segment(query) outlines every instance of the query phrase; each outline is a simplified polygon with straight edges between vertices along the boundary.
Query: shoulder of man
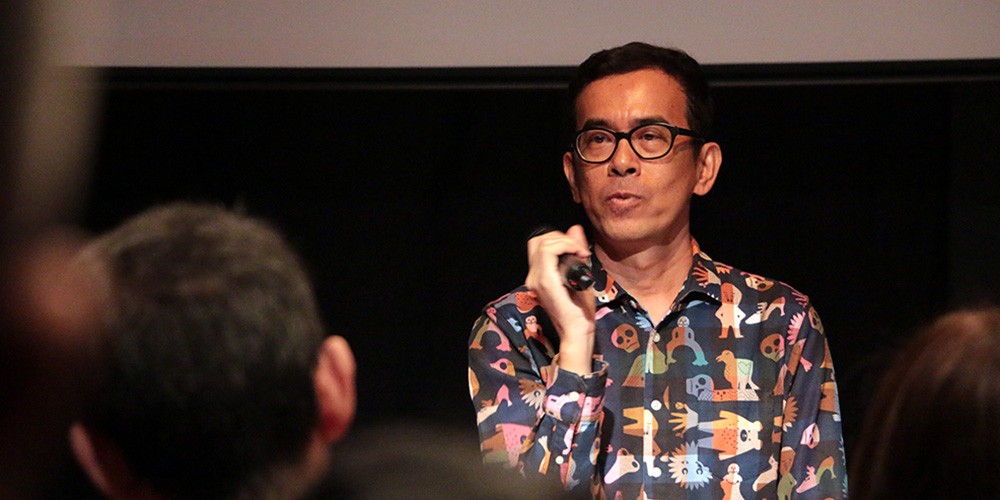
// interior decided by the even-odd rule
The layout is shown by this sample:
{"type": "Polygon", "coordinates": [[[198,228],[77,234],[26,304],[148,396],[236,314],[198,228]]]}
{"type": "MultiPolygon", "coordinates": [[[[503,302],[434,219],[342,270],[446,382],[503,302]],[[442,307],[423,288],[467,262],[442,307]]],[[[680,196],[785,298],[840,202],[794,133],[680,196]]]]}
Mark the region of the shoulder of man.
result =
{"type": "Polygon", "coordinates": [[[544,313],[535,293],[531,291],[523,285],[488,303],[483,309],[483,313],[489,315],[492,320],[498,311],[505,317],[522,317],[544,313]]]}
{"type": "Polygon", "coordinates": [[[714,266],[721,285],[727,284],[735,289],[746,303],[755,302],[759,303],[764,302],[771,303],[783,300],[791,307],[806,309],[812,307],[810,298],[791,285],[778,280],[742,270],[717,261],[710,261],[714,266]]]}
{"type": "Polygon", "coordinates": [[[719,271],[720,282],[724,285],[728,283],[736,290],[737,301],[745,309],[756,309],[760,321],[774,325],[781,324],[788,330],[798,331],[803,326],[808,325],[812,331],[825,334],[822,322],[817,311],[809,297],[787,283],[737,269],[721,263],[715,262],[716,267],[719,271]]]}
{"type": "Polygon", "coordinates": [[[483,309],[478,325],[486,326],[486,319],[498,329],[515,345],[520,348],[532,345],[551,357],[558,345],[558,336],[548,316],[538,300],[537,295],[523,285],[487,304],[483,309]]]}

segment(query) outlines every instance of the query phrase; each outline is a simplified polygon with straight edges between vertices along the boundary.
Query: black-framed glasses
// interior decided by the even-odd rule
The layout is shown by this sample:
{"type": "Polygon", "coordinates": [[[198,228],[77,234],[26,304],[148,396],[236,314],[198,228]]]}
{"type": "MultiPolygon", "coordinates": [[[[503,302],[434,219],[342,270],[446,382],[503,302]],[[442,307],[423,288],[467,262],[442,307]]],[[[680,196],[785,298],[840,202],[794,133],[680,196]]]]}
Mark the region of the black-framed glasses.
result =
{"type": "Polygon", "coordinates": [[[654,160],[666,156],[672,149],[676,136],[683,135],[701,139],[699,134],[691,130],[664,123],[651,123],[638,126],[627,132],[616,132],[608,129],[596,127],[580,130],[576,135],[573,146],[582,161],[589,163],[604,163],[613,157],[621,140],[625,138],[637,156],[645,160],[654,160]]]}

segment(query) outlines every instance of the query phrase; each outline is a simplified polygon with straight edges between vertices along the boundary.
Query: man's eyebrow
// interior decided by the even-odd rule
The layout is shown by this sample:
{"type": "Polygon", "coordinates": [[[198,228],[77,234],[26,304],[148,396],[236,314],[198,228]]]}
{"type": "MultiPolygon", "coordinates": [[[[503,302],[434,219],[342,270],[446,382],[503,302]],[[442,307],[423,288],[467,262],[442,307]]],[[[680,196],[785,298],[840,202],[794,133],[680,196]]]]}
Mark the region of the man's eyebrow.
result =
{"type": "Polygon", "coordinates": [[[589,119],[584,122],[581,128],[583,129],[598,128],[602,128],[611,129],[610,125],[608,121],[601,119],[589,119]]]}
{"type": "MultiPolygon", "coordinates": [[[[672,124],[665,117],[658,115],[652,116],[642,117],[632,121],[630,126],[635,127],[657,123],[661,123],[672,124]]],[[[599,128],[612,129],[609,121],[602,119],[588,119],[583,124],[582,129],[599,128]]]]}
{"type": "Polygon", "coordinates": [[[638,126],[647,125],[655,123],[664,123],[672,125],[669,120],[662,116],[655,116],[643,117],[638,119],[633,122],[633,126],[638,126]]]}

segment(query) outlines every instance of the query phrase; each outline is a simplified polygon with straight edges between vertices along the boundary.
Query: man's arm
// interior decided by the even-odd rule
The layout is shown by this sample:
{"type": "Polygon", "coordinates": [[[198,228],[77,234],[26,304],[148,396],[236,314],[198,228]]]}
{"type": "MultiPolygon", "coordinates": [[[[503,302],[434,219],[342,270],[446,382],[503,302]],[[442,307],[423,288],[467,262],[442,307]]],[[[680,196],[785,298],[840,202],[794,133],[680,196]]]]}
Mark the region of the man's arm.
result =
{"type": "Polygon", "coordinates": [[[836,381],[828,344],[818,315],[813,307],[807,303],[804,311],[793,317],[788,330],[784,380],[785,394],[781,460],[782,464],[778,487],[778,498],[813,499],[840,499],[846,496],[847,483],[840,411],[836,381]]]}
{"type": "Polygon", "coordinates": [[[527,245],[529,269],[523,289],[487,308],[474,327],[469,346],[470,388],[476,411],[485,462],[500,462],[529,474],[558,474],[567,489],[586,488],[594,477],[606,373],[606,365],[593,359],[595,321],[595,301],[592,289],[575,292],[564,286],[559,270],[560,257],[571,255],[584,261],[590,254],[583,228],[577,224],[566,232],[552,231],[531,238],[527,245]],[[559,355],[555,353],[542,328],[554,330],[558,337],[559,355]]]}
{"type": "Polygon", "coordinates": [[[527,244],[529,271],[525,281],[526,287],[533,292],[557,331],[560,341],[560,357],[558,364],[562,369],[581,374],[590,372],[594,347],[595,315],[595,301],[592,289],[574,292],[565,287],[558,266],[561,256],[573,255],[582,260],[591,257],[582,225],[574,225],[564,233],[553,231],[531,238],[527,244]]]}
{"type": "MultiPolygon", "coordinates": [[[[547,345],[537,323],[520,319],[544,314],[537,302],[528,314],[509,314],[504,310],[518,307],[514,300],[487,309],[474,326],[469,344],[469,371],[470,393],[476,412],[484,461],[517,469],[528,475],[557,475],[567,489],[587,489],[594,475],[596,449],[599,445],[599,427],[607,369],[603,362],[594,361],[587,374],[581,375],[558,368],[558,358],[548,358],[552,347],[547,345]]],[[[518,293],[533,297],[529,291],[518,293]]]]}

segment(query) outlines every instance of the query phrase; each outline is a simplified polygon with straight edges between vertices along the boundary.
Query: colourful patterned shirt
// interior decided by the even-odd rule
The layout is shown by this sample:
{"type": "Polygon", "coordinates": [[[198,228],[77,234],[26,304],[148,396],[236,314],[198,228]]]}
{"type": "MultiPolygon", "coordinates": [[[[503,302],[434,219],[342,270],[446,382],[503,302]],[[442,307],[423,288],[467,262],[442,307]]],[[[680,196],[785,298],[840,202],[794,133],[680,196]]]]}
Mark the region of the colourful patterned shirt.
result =
{"type": "Polygon", "coordinates": [[[559,369],[555,357],[558,350],[558,335],[533,293],[522,287],[489,304],[473,328],[469,344],[469,381],[485,462],[501,464],[528,474],[557,475],[568,490],[590,491],[597,499],[840,499],[846,496],[847,483],[837,390],[831,358],[820,318],[807,297],[789,286],[712,261],[695,243],[692,268],[668,315],[656,326],[645,311],[593,258],[597,307],[593,373],[581,375],[559,369]]]}

